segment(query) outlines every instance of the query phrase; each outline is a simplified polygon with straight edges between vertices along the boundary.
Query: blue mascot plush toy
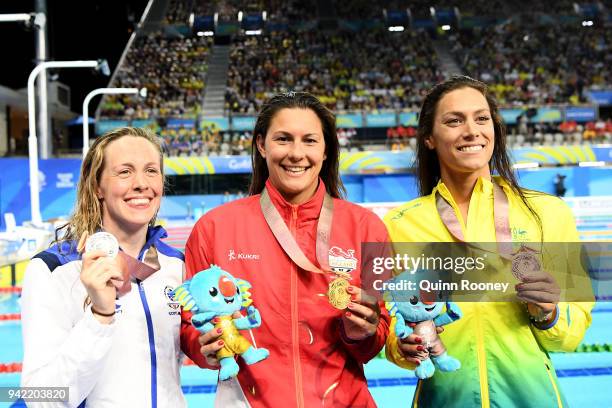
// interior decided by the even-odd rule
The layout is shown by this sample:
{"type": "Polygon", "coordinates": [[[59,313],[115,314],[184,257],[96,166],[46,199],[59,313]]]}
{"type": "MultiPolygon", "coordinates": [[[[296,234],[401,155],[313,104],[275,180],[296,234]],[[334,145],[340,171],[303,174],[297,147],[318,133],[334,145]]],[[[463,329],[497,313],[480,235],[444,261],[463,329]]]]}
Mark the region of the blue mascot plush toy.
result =
{"type": "Polygon", "coordinates": [[[252,304],[249,290],[251,286],[247,281],[235,278],[229,273],[216,266],[212,265],[209,269],[196,273],[192,279],[185,282],[177,288],[173,295],[175,301],[179,302],[185,311],[193,312],[192,323],[202,334],[211,330],[221,328],[223,332],[219,339],[224,340],[224,347],[216,353],[221,367],[219,375],[219,380],[227,380],[238,375],[239,367],[234,357],[238,353],[247,364],[253,364],[266,359],[269,355],[269,350],[262,348],[254,348],[249,341],[240,334],[238,330],[244,330],[259,327],[261,323],[261,317],[259,312],[252,304]],[[233,314],[246,308],[247,316],[234,319],[233,314]]]}
{"type": "MultiPolygon", "coordinates": [[[[391,316],[396,318],[395,333],[399,339],[403,339],[414,333],[421,338],[424,349],[418,357],[421,363],[415,370],[415,374],[420,380],[432,377],[435,371],[434,363],[441,371],[446,372],[458,370],[461,365],[460,361],[449,355],[436,330],[436,326],[442,326],[458,320],[461,316],[461,312],[458,306],[452,302],[435,302],[435,292],[428,292],[420,291],[419,295],[412,295],[404,301],[386,301],[386,306],[391,316]],[[407,322],[415,324],[410,326],[407,322]],[[442,311],[446,305],[446,311],[442,311]]],[[[397,276],[394,281],[405,279],[404,273],[397,276]]],[[[396,297],[387,291],[385,295],[387,299],[396,297]]]]}

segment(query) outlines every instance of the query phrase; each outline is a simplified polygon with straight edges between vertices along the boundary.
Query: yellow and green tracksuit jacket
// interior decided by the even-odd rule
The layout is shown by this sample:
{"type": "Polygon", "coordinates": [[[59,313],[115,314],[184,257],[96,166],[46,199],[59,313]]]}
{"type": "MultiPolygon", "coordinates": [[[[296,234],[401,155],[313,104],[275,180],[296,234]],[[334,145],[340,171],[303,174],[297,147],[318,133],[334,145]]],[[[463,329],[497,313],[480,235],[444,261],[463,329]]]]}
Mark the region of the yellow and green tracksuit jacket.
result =
{"type": "MultiPolygon", "coordinates": [[[[437,371],[432,378],[418,381],[412,407],[563,407],[567,405],[560,388],[548,352],[553,351],[573,351],[578,346],[591,322],[592,302],[559,302],[556,321],[548,329],[539,329],[531,325],[525,307],[518,302],[459,303],[464,316],[446,327],[441,337],[450,354],[460,360],[462,366],[458,371],[447,373],[437,371]]],[[[390,211],[384,219],[393,242],[452,242],[453,238],[439,217],[436,207],[436,192],[440,194],[451,204],[461,225],[465,239],[469,242],[495,242],[493,187],[491,181],[480,178],[477,183],[470,200],[467,224],[463,220],[457,204],[444,184],[440,182],[430,195],[418,198],[390,211]]],[[[541,218],[543,237],[537,223],[504,179],[495,178],[509,198],[509,219],[513,242],[579,242],[572,211],[558,198],[541,193],[528,194],[527,200],[541,218]]],[[[393,320],[386,346],[387,359],[401,367],[414,369],[414,365],[406,361],[399,352],[393,320]]]]}

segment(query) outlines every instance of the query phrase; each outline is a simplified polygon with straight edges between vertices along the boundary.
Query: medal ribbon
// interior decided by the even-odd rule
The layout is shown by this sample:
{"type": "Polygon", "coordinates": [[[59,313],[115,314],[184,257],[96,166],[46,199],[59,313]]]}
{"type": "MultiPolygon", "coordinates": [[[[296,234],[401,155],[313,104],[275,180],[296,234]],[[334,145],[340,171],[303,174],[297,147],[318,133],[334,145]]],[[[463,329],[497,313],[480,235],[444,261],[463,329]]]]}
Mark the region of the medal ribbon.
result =
{"type": "Polygon", "coordinates": [[[121,296],[130,291],[131,287],[131,281],[135,279],[141,281],[145,280],[154,273],[161,269],[158,258],[157,250],[152,246],[147,252],[145,256],[144,262],[137,259],[129,255],[122,251],[119,251],[117,256],[122,258],[127,268],[129,278],[125,279],[123,286],[118,289],[118,295],[121,296]]]}
{"type": "MultiPolygon", "coordinates": [[[[494,222],[496,239],[500,256],[511,259],[512,243],[509,220],[509,200],[504,190],[497,183],[493,181],[494,213],[494,222]]],[[[456,214],[450,203],[438,192],[436,195],[436,206],[440,217],[443,223],[454,238],[461,242],[466,242],[460,223],[456,214]]]]}
{"type": "Polygon", "coordinates": [[[125,270],[122,270],[123,276],[123,283],[121,287],[117,288],[117,292],[119,297],[123,296],[131,290],[131,280],[137,280],[142,281],[161,269],[158,257],[158,252],[154,246],[151,246],[146,252],[143,260],[142,261],[129,255],[119,248],[116,256],[121,260],[125,270]]]}
{"type": "Polygon", "coordinates": [[[333,199],[329,194],[325,194],[317,226],[316,243],[316,256],[321,268],[316,267],[306,256],[301,249],[275,206],[271,201],[268,191],[264,188],[260,197],[260,206],[265,219],[276,239],[290,259],[301,268],[313,273],[327,274],[330,270],[328,262],[329,242],[333,216],[333,199]]]}
{"type": "Polygon", "coordinates": [[[161,268],[158,258],[158,253],[155,247],[151,246],[146,252],[143,261],[141,261],[126,254],[122,251],[119,253],[124,255],[124,259],[126,260],[129,267],[130,273],[133,278],[143,281],[155,272],[160,270],[161,268]]]}
{"type": "MultiPolygon", "coordinates": [[[[519,281],[523,281],[523,276],[531,271],[524,272],[525,257],[537,264],[537,269],[540,269],[540,264],[534,254],[538,252],[522,244],[520,249],[513,253],[513,247],[509,219],[509,201],[506,192],[492,179],[493,188],[494,208],[494,224],[498,253],[501,258],[511,261],[511,272],[519,281]]],[[[448,201],[442,197],[440,193],[436,193],[436,206],[441,219],[448,230],[455,239],[466,244],[457,215],[448,201]]],[[[468,244],[469,246],[476,247],[475,245],[468,244]]]]}

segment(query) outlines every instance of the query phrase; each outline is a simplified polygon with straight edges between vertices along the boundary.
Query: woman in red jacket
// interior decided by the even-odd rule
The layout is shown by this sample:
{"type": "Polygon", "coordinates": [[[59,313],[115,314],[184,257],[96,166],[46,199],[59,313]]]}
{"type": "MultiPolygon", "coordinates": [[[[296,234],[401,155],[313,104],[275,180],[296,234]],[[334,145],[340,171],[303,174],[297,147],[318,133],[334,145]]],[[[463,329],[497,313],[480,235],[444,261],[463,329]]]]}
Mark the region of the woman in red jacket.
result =
{"type": "MultiPolygon", "coordinates": [[[[306,93],[292,92],[273,97],[264,105],[255,125],[252,156],[253,174],[249,197],[223,205],[207,213],[196,224],[186,244],[186,265],[188,278],[214,264],[251,283],[254,302],[261,313],[262,326],[252,331],[252,343],[270,350],[269,359],[247,366],[239,359],[240,371],[236,379],[220,382],[217,389],[217,404],[236,406],[376,406],[367,388],[362,366],[382,349],[388,332],[388,314],[378,303],[361,294],[361,267],[369,262],[360,245],[364,242],[388,242],[386,229],[376,215],[370,211],[341,199],[344,187],[339,176],[339,145],[336,134],[334,115],[315,97],[306,93]]],[[[184,313],[183,340],[190,338],[185,346],[201,367],[218,368],[215,352],[224,345],[216,329],[202,335],[189,325],[189,314],[184,313]]]]}

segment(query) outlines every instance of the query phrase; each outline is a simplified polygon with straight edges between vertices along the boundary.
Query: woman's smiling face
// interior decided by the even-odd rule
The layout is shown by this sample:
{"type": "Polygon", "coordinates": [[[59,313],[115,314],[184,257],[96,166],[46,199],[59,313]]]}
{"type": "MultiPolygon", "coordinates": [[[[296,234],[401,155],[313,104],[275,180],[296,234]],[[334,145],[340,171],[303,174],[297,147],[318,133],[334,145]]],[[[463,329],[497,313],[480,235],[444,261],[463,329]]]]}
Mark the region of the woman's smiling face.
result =
{"type": "Polygon", "coordinates": [[[97,193],[102,205],[102,222],[105,229],[112,233],[116,231],[132,231],[146,228],[158,211],[163,191],[163,177],[161,169],[160,154],[153,144],[144,138],[132,136],[124,136],[109,143],[104,152],[104,166],[101,175],[97,193]]]}
{"type": "Polygon", "coordinates": [[[321,121],[315,112],[310,109],[298,108],[286,108],[277,112],[272,119],[266,135],[257,138],[257,148],[266,161],[270,181],[286,200],[293,204],[300,204],[311,198],[317,190],[319,176],[323,163],[326,158],[326,148],[323,130],[321,121]]]}
{"type": "Polygon", "coordinates": [[[456,173],[477,174],[478,176],[489,177],[490,173],[489,163],[493,154],[495,138],[494,125],[489,106],[485,97],[479,90],[469,87],[463,87],[447,93],[439,101],[436,109],[432,134],[424,141],[427,147],[436,151],[440,165],[440,171],[443,178],[445,174],[456,173]]]}

